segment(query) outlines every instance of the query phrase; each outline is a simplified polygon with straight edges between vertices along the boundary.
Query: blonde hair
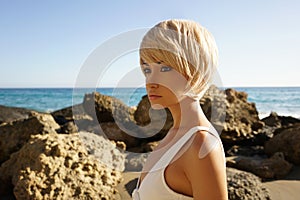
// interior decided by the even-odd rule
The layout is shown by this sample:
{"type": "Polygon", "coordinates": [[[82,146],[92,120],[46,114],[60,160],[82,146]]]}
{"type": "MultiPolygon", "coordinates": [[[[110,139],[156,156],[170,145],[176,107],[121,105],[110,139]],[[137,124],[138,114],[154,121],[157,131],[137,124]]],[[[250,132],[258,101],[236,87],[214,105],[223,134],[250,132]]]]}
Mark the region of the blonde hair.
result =
{"type": "Polygon", "coordinates": [[[210,32],[198,23],[188,20],[183,20],[173,19],[160,22],[148,31],[143,38],[141,43],[139,52],[140,54],[140,63],[147,62],[151,63],[162,62],[165,64],[174,68],[186,78],[188,82],[186,90],[184,94],[185,95],[197,100],[201,98],[210,85],[211,83],[214,72],[218,64],[218,50],[214,39],[210,32]]]}

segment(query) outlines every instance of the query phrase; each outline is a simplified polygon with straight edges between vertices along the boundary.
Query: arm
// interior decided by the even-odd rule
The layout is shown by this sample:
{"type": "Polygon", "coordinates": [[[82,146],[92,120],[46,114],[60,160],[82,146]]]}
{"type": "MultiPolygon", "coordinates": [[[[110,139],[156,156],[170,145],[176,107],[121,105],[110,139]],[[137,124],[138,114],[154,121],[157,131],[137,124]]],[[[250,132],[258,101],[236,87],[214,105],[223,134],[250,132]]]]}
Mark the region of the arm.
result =
{"type": "Polygon", "coordinates": [[[199,151],[202,145],[208,145],[205,141],[209,141],[207,137],[215,137],[204,131],[198,131],[193,139],[190,147],[188,150],[184,166],[184,170],[187,177],[191,184],[193,192],[193,196],[195,200],[227,200],[228,198],[227,190],[226,169],[224,163],[223,151],[222,150],[221,143],[217,142],[219,143],[204,157],[199,159],[199,151]]]}

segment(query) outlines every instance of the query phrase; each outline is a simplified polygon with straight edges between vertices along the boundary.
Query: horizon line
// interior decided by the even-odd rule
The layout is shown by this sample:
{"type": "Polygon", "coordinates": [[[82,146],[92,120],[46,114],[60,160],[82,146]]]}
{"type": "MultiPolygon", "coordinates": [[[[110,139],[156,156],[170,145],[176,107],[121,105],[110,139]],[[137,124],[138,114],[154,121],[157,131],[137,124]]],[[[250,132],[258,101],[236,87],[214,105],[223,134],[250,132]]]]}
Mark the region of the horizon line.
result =
{"type": "MultiPolygon", "coordinates": [[[[135,87],[131,86],[117,87],[111,86],[93,87],[79,87],[61,86],[37,86],[19,87],[15,86],[3,87],[0,86],[0,89],[73,89],[88,89],[111,88],[146,88],[144,87],[135,87]]],[[[218,86],[216,87],[225,88],[290,88],[294,87],[295,88],[300,87],[300,86],[282,86],[278,85],[280,86],[218,86]]]]}

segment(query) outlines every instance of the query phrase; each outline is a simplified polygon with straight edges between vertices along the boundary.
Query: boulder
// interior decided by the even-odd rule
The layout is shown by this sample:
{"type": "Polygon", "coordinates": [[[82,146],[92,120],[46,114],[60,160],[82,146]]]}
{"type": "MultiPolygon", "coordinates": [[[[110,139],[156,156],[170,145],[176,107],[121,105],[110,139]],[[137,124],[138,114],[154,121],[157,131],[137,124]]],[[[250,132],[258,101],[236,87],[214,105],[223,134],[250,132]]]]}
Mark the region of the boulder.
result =
{"type": "Polygon", "coordinates": [[[300,119],[295,118],[288,116],[280,116],[275,112],[271,112],[269,116],[262,119],[263,122],[267,125],[273,127],[277,127],[277,128],[290,126],[297,123],[300,123],[300,119]]]}
{"type": "Polygon", "coordinates": [[[221,134],[224,128],[226,115],[226,107],[228,103],[226,100],[226,95],[224,91],[225,90],[220,90],[220,89],[213,85],[212,84],[200,100],[200,103],[201,107],[207,118],[213,124],[217,131],[221,134]]]}
{"type": "Polygon", "coordinates": [[[253,173],[261,178],[266,179],[280,179],[285,177],[291,170],[293,165],[288,162],[284,159],[284,154],[280,152],[276,152],[271,158],[263,158],[256,156],[249,157],[243,156],[227,157],[227,166],[235,168],[241,170],[253,173]]]}
{"type": "Polygon", "coordinates": [[[281,122],[276,112],[271,112],[269,116],[262,119],[262,120],[265,124],[265,125],[273,127],[281,127],[281,122]]]}
{"type": "Polygon", "coordinates": [[[134,118],[136,122],[139,126],[143,127],[143,133],[144,137],[149,138],[149,139],[154,137],[157,141],[163,138],[171,127],[173,126],[173,119],[170,111],[166,108],[167,109],[156,110],[152,109],[147,95],[144,95],[138,105],[136,110],[134,114],[134,118]]]}
{"type": "Polygon", "coordinates": [[[239,145],[235,145],[230,148],[230,149],[226,151],[226,156],[244,156],[251,157],[257,155],[261,156],[265,156],[264,147],[259,145],[245,146],[239,145]]]}
{"type": "Polygon", "coordinates": [[[150,152],[152,152],[154,149],[158,144],[159,143],[155,141],[153,142],[149,142],[141,143],[139,146],[127,149],[126,155],[125,168],[126,171],[141,171],[143,167],[150,152]]]}
{"type": "Polygon", "coordinates": [[[73,121],[74,119],[78,119],[85,118],[87,114],[84,109],[82,104],[79,104],[75,105],[58,110],[52,112],[51,114],[55,120],[58,124],[63,124],[69,121],[73,121]]]}
{"type": "Polygon", "coordinates": [[[270,200],[270,195],[268,190],[263,185],[260,178],[250,173],[227,167],[227,172],[226,170],[227,176],[228,196],[230,200],[270,200]]]}
{"type": "Polygon", "coordinates": [[[84,97],[83,106],[86,113],[90,115],[93,119],[97,119],[99,123],[104,122],[118,122],[122,124],[131,123],[129,122],[134,122],[134,119],[133,114],[135,110],[134,109],[129,107],[117,98],[101,94],[102,93],[96,92],[94,92],[90,94],[86,94],[84,97]]]}
{"type": "Polygon", "coordinates": [[[89,121],[81,122],[75,121],[76,125],[78,126],[79,130],[86,130],[94,132],[98,134],[104,134],[108,138],[115,141],[124,141],[127,147],[134,145],[138,145],[139,138],[143,138],[143,133],[139,127],[136,123],[133,116],[135,109],[127,106],[121,101],[113,97],[108,96],[95,92],[91,94],[86,94],[84,98],[83,106],[87,114],[92,117],[93,121],[89,121]]]}
{"type": "Polygon", "coordinates": [[[148,142],[150,141],[145,141],[143,142],[139,142],[141,143],[137,146],[130,148],[127,149],[127,151],[135,153],[145,153],[152,152],[156,146],[157,146],[159,142],[157,141],[148,142]]]}
{"type": "Polygon", "coordinates": [[[81,131],[79,134],[81,140],[83,144],[86,148],[88,153],[96,158],[100,162],[108,167],[115,169],[119,171],[124,171],[125,167],[125,154],[120,152],[122,151],[123,153],[125,146],[123,144],[122,149],[118,147],[116,143],[115,142],[111,142],[103,137],[95,134],[93,133],[81,131]]]}
{"type": "Polygon", "coordinates": [[[0,105],[0,126],[2,123],[6,123],[18,120],[22,120],[27,119],[33,115],[33,114],[37,113],[36,111],[23,108],[13,107],[11,107],[0,105]]]}
{"type": "Polygon", "coordinates": [[[126,156],[125,166],[125,170],[128,171],[130,171],[141,172],[145,163],[147,159],[148,155],[147,153],[128,153],[126,156]]]}
{"type": "Polygon", "coordinates": [[[282,127],[290,126],[297,123],[300,123],[300,119],[294,118],[295,117],[285,116],[280,116],[275,112],[271,112],[269,116],[262,119],[261,121],[263,121],[266,125],[274,127],[282,127]]]}
{"type": "MultiPolygon", "coordinates": [[[[119,142],[124,142],[126,148],[130,148],[138,146],[142,140],[140,140],[134,135],[138,132],[131,133],[133,132],[127,132],[127,130],[122,130],[116,123],[112,122],[99,123],[94,121],[84,120],[86,121],[80,121],[80,123],[79,127],[80,127],[79,131],[94,133],[95,134],[103,137],[112,141],[119,142]]],[[[77,121],[76,124],[78,123],[77,121]]]]}
{"type": "Polygon", "coordinates": [[[201,99],[200,103],[208,118],[212,117],[210,113],[213,108],[214,115],[217,117],[213,117],[213,122],[221,126],[221,138],[225,144],[236,144],[239,142],[244,141],[255,138],[259,131],[263,127],[264,123],[260,121],[257,110],[254,103],[247,101],[247,93],[237,91],[233,89],[226,89],[224,92],[213,86],[209,88],[209,89],[201,99]],[[211,96],[214,96],[213,100],[211,96]]]}
{"type": "Polygon", "coordinates": [[[266,142],[265,147],[265,151],[269,156],[272,155],[277,152],[283,152],[283,153],[285,157],[288,161],[297,165],[300,165],[300,124],[295,124],[295,125],[287,127],[288,128],[283,129],[272,138],[268,141],[266,142]]]}
{"type": "Polygon", "coordinates": [[[94,129],[95,132],[101,135],[103,135],[109,139],[115,141],[121,141],[125,143],[127,148],[138,146],[139,146],[140,142],[139,138],[135,135],[131,135],[131,132],[127,132],[126,130],[119,129],[121,128],[115,123],[111,122],[106,122],[108,123],[100,123],[100,126],[99,125],[95,127],[96,128],[98,127],[99,130],[97,131],[94,129]],[[101,127],[101,129],[99,129],[99,127],[101,127]]]}
{"type": "Polygon", "coordinates": [[[0,126],[0,164],[9,158],[10,154],[17,151],[30,139],[31,135],[37,134],[41,134],[56,133],[56,130],[60,128],[58,124],[54,120],[50,114],[35,113],[27,119],[20,120],[11,122],[4,125],[0,126]]]}
{"type": "MultiPolygon", "coordinates": [[[[37,135],[33,136],[19,151],[11,155],[11,158],[1,165],[0,170],[0,183],[1,187],[0,192],[1,196],[12,191],[16,199],[28,200],[31,199],[114,199],[117,192],[115,186],[122,180],[121,172],[105,165],[101,163],[93,156],[89,155],[85,148],[82,144],[78,134],[53,134],[37,135]]],[[[113,154],[107,152],[107,156],[113,156],[113,154]]]]}
{"type": "Polygon", "coordinates": [[[72,106],[55,111],[51,113],[51,114],[55,120],[60,126],[61,128],[56,132],[61,133],[75,133],[79,131],[78,129],[84,130],[83,126],[93,120],[92,117],[87,114],[84,109],[82,104],[79,104],[72,106]]]}

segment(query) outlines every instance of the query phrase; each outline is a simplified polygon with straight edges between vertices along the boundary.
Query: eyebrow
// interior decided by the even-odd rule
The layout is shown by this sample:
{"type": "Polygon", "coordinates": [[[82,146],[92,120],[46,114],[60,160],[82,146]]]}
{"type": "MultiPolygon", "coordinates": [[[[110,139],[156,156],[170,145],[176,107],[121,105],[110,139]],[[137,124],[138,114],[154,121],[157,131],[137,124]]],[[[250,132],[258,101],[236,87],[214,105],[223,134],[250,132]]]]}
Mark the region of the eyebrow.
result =
{"type": "Polygon", "coordinates": [[[144,62],[141,64],[144,66],[149,66],[149,64],[144,62]]]}
{"type": "Polygon", "coordinates": [[[142,61],[142,65],[150,66],[149,65],[149,64],[144,61],[143,59],[142,61]]]}
{"type": "MultiPolygon", "coordinates": [[[[149,64],[142,60],[142,65],[150,66],[149,65],[149,64]]],[[[163,62],[164,61],[160,61],[156,62],[156,64],[162,64],[163,62]]]]}

